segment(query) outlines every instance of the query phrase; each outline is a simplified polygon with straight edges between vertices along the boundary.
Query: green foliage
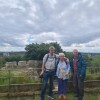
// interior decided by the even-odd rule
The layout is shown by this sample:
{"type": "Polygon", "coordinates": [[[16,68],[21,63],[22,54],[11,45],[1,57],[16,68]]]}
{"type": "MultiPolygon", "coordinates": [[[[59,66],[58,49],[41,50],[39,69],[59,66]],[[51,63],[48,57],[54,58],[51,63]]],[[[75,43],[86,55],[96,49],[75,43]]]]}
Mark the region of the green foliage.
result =
{"type": "Polygon", "coordinates": [[[91,67],[100,67],[100,55],[94,55],[96,56],[92,56],[91,59],[91,67]]]}
{"type": "Polygon", "coordinates": [[[18,62],[19,61],[23,60],[23,57],[19,55],[13,55],[15,56],[5,57],[5,61],[9,62],[16,61],[18,62]]]}
{"type": "Polygon", "coordinates": [[[63,51],[63,52],[67,58],[71,59],[72,55],[73,57],[72,52],[67,52],[63,51]]]}
{"type": "Polygon", "coordinates": [[[61,46],[56,42],[57,43],[52,43],[44,44],[46,43],[38,44],[37,43],[35,44],[33,43],[26,46],[25,51],[26,49],[26,55],[25,56],[26,60],[32,59],[35,60],[42,60],[44,55],[49,52],[49,48],[50,46],[54,46],[55,48],[55,52],[57,53],[62,52],[61,46]]]}
{"type": "Polygon", "coordinates": [[[0,58],[0,67],[1,69],[2,65],[3,67],[6,62],[5,58],[0,58]]]}

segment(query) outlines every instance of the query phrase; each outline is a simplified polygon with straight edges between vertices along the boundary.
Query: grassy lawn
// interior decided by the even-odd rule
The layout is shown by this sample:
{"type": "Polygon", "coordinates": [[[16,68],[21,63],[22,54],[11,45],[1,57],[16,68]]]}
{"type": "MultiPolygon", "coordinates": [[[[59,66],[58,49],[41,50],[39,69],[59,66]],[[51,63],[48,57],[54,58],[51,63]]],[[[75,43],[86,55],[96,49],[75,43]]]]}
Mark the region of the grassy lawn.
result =
{"type": "MultiPolygon", "coordinates": [[[[17,84],[30,83],[34,83],[39,82],[37,78],[37,80],[33,80],[29,78],[27,74],[26,75],[25,71],[21,70],[22,71],[17,70],[19,71],[12,71],[10,74],[10,84],[17,84]]],[[[1,78],[0,79],[0,85],[8,84],[9,82],[9,75],[8,71],[0,71],[0,77],[3,77],[1,78]]]]}
{"type": "MultiPolygon", "coordinates": [[[[94,94],[86,93],[84,97],[84,100],[100,100],[99,98],[100,94],[94,94]]],[[[76,100],[78,99],[74,97],[74,94],[69,94],[68,92],[67,96],[67,100],[76,100]]],[[[54,100],[59,100],[58,97],[58,95],[54,96],[57,98],[54,100]]],[[[36,98],[35,96],[35,100],[39,100],[39,99],[38,95],[36,98]]],[[[46,100],[50,100],[47,95],[45,99],[46,100]]]]}
{"type": "MultiPolygon", "coordinates": [[[[0,100],[40,100],[40,96],[38,94],[35,98],[33,97],[18,97],[14,98],[16,97],[12,98],[11,97],[9,98],[5,97],[1,97],[0,100]]],[[[84,97],[84,100],[100,100],[100,97],[99,99],[100,95],[100,94],[94,94],[86,93],[84,97]]],[[[74,97],[74,94],[67,94],[67,100],[76,100],[78,99],[74,97]]],[[[49,99],[46,95],[45,100],[52,100],[50,99],[49,99]]],[[[58,100],[58,95],[56,95],[56,99],[54,100],[58,100]]]]}

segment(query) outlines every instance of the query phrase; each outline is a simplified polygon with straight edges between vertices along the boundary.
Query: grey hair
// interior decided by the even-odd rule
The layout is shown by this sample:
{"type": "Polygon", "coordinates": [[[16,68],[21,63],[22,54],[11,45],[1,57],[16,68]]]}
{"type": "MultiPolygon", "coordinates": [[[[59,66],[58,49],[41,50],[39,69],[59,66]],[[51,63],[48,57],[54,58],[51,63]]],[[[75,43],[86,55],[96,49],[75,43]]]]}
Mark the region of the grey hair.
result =
{"type": "Polygon", "coordinates": [[[78,50],[76,49],[74,49],[73,52],[75,51],[78,52],[78,50]]]}
{"type": "Polygon", "coordinates": [[[55,47],[54,46],[50,46],[49,49],[50,51],[50,49],[54,49],[55,51],[55,47]]]}

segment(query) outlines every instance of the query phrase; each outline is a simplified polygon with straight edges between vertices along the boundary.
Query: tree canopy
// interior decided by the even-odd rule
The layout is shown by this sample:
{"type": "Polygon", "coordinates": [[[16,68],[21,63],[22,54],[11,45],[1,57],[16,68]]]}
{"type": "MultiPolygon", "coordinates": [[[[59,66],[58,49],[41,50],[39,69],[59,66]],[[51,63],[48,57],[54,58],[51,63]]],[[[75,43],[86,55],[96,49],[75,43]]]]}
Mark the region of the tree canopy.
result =
{"type": "Polygon", "coordinates": [[[44,44],[46,43],[39,44],[35,43],[37,44],[33,43],[28,45],[27,44],[25,48],[26,52],[25,56],[26,60],[32,59],[35,60],[42,60],[44,55],[49,52],[49,48],[50,46],[54,46],[55,48],[55,53],[63,52],[62,51],[61,46],[56,42],[52,43],[50,43],[44,44]]]}

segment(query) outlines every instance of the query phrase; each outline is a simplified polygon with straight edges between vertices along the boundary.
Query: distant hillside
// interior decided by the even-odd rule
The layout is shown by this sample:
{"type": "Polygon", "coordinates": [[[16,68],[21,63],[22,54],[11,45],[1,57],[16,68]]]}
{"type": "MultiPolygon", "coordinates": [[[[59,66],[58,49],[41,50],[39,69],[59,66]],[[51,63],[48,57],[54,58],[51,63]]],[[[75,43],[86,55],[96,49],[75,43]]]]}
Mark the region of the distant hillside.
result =
{"type": "Polygon", "coordinates": [[[84,54],[95,55],[100,55],[100,53],[82,53],[84,54]]]}

